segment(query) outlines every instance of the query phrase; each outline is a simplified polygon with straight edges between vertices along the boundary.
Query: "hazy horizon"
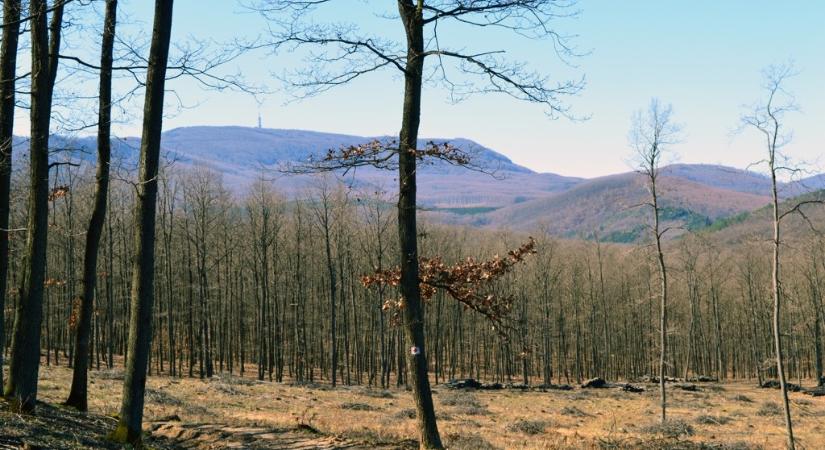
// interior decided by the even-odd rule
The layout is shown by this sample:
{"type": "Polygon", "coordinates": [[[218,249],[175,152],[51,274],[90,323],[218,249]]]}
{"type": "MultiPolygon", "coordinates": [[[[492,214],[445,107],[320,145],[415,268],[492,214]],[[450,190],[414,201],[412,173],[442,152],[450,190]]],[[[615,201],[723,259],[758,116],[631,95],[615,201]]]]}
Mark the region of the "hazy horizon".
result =
{"type": "MultiPolygon", "coordinates": [[[[579,17],[554,22],[560,33],[578,36],[571,41],[583,55],[565,64],[554,54],[551,42],[527,40],[503,33],[491,39],[480,33],[468,38],[468,49],[500,46],[509,49],[508,58],[520,61],[558,81],[587,77],[582,94],[564,99],[576,117],[590,116],[588,121],[548,120],[541,108],[498,95],[480,95],[452,105],[445,90],[435,86],[424,88],[421,137],[465,137],[507,155],[514,162],[539,172],[591,177],[627,171],[630,152],[626,138],[632,112],[645,107],[652,96],[673,104],[676,121],[684,126],[683,142],[673,148],[677,162],[719,164],[742,168],[762,158],[761,139],[751,132],[734,135],[743,106],[761,99],[761,69],[771,64],[792,61],[800,73],[786,83],[802,110],[787,117],[787,126],[794,131],[794,140],[785,152],[814,172],[821,172],[825,129],[819,124],[825,115],[825,65],[817,49],[825,48],[825,34],[818,31],[825,18],[825,2],[790,3],[780,8],[768,1],[691,2],[687,3],[644,1],[628,3],[584,0],[578,3],[579,17]]],[[[400,125],[401,83],[396,74],[386,71],[369,75],[315,97],[294,103],[276,78],[286,70],[302,67],[304,54],[256,52],[243,56],[227,70],[243,74],[249,82],[264,85],[273,93],[257,98],[236,92],[203,91],[193,79],[172,80],[164,129],[201,125],[257,126],[259,112],[265,128],[302,129],[365,136],[396,134],[400,125]],[[176,109],[178,98],[185,107],[176,109]]],[[[179,0],[176,4],[173,37],[180,45],[192,38],[226,42],[236,38],[252,39],[262,35],[266,24],[260,16],[243,8],[239,2],[179,0]]],[[[381,7],[345,8],[321,7],[321,18],[333,14],[339,21],[356,22],[366,31],[396,39],[402,36],[394,21],[375,16],[381,7]]],[[[128,13],[120,29],[127,35],[145,34],[150,27],[151,2],[121,7],[128,13]]],[[[141,106],[138,102],[116,116],[115,135],[138,136],[141,106]]],[[[67,54],[95,55],[98,43],[70,35],[65,38],[67,54]]],[[[94,81],[83,84],[61,75],[58,85],[70,92],[97,87],[94,81]]],[[[28,113],[20,108],[16,118],[16,133],[27,134],[28,113]]],[[[446,25],[441,32],[447,37],[464,30],[446,25]]],[[[120,81],[121,92],[131,80],[120,81]]]]}

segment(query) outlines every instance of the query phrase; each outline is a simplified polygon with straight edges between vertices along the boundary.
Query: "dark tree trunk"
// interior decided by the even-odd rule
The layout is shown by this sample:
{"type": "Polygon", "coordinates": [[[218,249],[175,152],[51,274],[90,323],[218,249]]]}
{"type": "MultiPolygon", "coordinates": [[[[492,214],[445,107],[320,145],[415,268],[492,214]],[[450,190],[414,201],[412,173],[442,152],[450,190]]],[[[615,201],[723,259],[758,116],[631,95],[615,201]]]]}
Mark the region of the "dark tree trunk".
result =
{"type": "Polygon", "coordinates": [[[0,47],[0,390],[4,383],[2,366],[5,346],[5,319],[4,315],[7,286],[7,277],[9,265],[9,244],[8,237],[10,202],[14,115],[15,103],[15,84],[20,12],[21,7],[20,0],[6,0],[3,6],[3,19],[4,25],[0,47]]]}
{"type": "Polygon", "coordinates": [[[399,153],[399,180],[398,223],[401,273],[400,292],[404,302],[403,321],[407,336],[409,369],[414,398],[416,404],[421,448],[443,448],[438,431],[431,391],[429,383],[424,330],[424,317],[420,293],[418,263],[416,209],[416,158],[414,151],[417,147],[421,108],[421,97],[424,59],[423,16],[422,4],[415,5],[412,1],[398,1],[400,14],[407,35],[407,58],[402,123],[400,132],[399,153]]]}
{"type": "Polygon", "coordinates": [[[142,433],[142,422],[146,376],[151,340],[154,275],[155,220],[156,216],[157,182],[162,126],[165,81],[172,22],[173,0],[155,0],[155,7],[153,32],[146,83],[146,93],[140,156],[140,168],[138,194],[135,217],[137,221],[134,237],[134,249],[128,353],[119,423],[111,438],[118,442],[140,443],[142,433]]]}
{"type": "Polygon", "coordinates": [[[20,300],[15,316],[9,375],[4,394],[12,400],[14,409],[26,412],[33,412],[36,403],[40,353],[40,342],[48,230],[49,171],[48,150],[52,92],[57,68],[57,54],[60,44],[60,29],[62,25],[63,3],[59,3],[52,12],[52,41],[49,45],[49,30],[47,26],[47,5],[45,0],[31,0],[30,5],[30,22],[32,47],[31,120],[30,157],[31,161],[29,210],[27,230],[27,249],[20,300]],[[54,53],[54,58],[49,58],[50,51],[54,53]]]}
{"type": "Polygon", "coordinates": [[[330,342],[331,374],[331,383],[334,388],[337,383],[338,360],[337,329],[336,292],[336,274],[333,266],[330,239],[329,207],[325,196],[323,208],[323,224],[325,236],[325,248],[327,271],[329,279],[330,311],[330,342]]]}
{"type": "Polygon", "coordinates": [[[87,376],[89,356],[89,344],[97,271],[97,264],[100,241],[104,225],[108,200],[109,172],[111,149],[110,137],[111,123],[111,105],[113,50],[116,22],[117,0],[107,0],[102,41],[99,95],[99,111],[97,144],[98,150],[98,165],[96,175],[94,206],[87,233],[85,246],[80,315],[76,333],[73,375],[71,389],[65,405],[74,407],[81,411],[87,411],[87,376]]]}

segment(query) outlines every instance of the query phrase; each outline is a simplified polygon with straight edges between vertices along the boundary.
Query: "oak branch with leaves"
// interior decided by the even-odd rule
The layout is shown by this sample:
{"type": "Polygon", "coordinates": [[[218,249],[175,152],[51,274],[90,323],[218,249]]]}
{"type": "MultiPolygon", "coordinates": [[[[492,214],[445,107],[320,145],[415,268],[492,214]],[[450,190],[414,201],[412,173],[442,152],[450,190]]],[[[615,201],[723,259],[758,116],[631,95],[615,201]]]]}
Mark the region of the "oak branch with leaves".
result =
{"type": "MultiPolygon", "coordinates": [[[[491,288],[493,283],[509,272],[520,263],[524,262],[527,256],[536,253],[536,241],[532,238],[515,250],[510,250],[505,258],[496,254],[491,260],[481,261],[468,257],[463,261],[452,264],[445,263],[440,255],[432,258],[423,257],[419,258],[419,282],[422,298],[426,301],[431,299],[440,288],[468,309],[479,313],[492,323],[497,332],[503,336],[506,327],[505,320],[509,314],[513,303],[513,297],[494,293],[491,288]]],[[[391,286],[396,287],[400,284],[401,272],[399,266],[390,269],[377,271],[372,274],[362,276],[361,281],[365,287],[391,286]]],[[[383,311],[393,311],[393,320],[398,322],[400,310],[404,308],[404,298],[386,300],[383,306],[383,311]]]]}

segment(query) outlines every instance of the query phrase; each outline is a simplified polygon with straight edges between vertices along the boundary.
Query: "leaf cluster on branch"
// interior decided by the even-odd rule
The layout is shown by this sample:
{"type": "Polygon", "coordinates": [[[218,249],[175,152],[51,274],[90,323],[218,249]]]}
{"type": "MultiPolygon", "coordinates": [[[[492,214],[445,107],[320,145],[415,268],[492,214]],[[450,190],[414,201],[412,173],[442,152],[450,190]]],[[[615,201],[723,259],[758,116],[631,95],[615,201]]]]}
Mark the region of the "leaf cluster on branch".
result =
{"type": "MultiPolygon", "coordinates": [[[[306,163],[288,165],[282,169],[283,172],[300,174],[330,172],[342,170],[346,173],[350,170],[367,166],[385,170],[398,170],[398,154],[402,151],[396,140],[383,141],[376,138],[368,142],[340,147],[336,149],[328,149],[323,155],[316,157],[310,157],[306,163]]],[[[464,167],[483,172],[487,169],[474,166],[470,152],[455,146],[447,142],[440,142],[428,141],[422,148],[405,150],[422,163],[437,161],[441,161],[451,165],[464,167]]]]}
{"type": "MultiPolygon", "coordinates": [[[[443,290],[467,309],[477,312],[491,322],[496,330],[501,333],[504,327],[504,321],[510,312],[514,297],[493,293],[490,288],[495,281],[511,271],[518,264],[524,261],[528,255],[536,253],[536,241],[532,238],[515,250],[510,250],[504,258],[498,255],[487,261],[478,261],[470,256],[463,261],[452,264],[445,263],[440,256],[429,258],[419,257],[419,281],[422,297],[425,301],[431,299],[439,290],[443,290]]],[[[401,271],[398,266],[390,269],[377,271],[370,275],[362,275],[361,282],[365,287],[388,286],[397,287],[401,280],[401,271]]],[[[400,311],[405,307],[404,298],[386,300],[383,306],[383,311],[393,311],[393,321],[398,321],[400,311]]]]}
{"type": "Polygon", "coordinates": [[[65,185],[61,185],[53,188],[49,194],[48,199],[49,202],[53,202],[68,195],[70,192],[70,187],[65,185]]]}

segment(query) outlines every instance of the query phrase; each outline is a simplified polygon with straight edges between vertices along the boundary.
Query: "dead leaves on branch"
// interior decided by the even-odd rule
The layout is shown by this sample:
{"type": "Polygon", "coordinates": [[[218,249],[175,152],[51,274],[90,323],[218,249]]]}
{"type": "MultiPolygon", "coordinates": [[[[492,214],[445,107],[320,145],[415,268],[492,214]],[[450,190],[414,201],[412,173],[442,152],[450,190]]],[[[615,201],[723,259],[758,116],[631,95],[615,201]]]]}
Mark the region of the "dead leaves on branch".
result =
{"type": "Polygon", "coordinates": [[[470,153],[447,142],[437,143],[429,140],[421,149],[402,149],[397,140],[384,141],[376,139],[365,143],[340,147],[336,149],[329,149],[320,157],[311,157],[306,164],[288,167],[286,172],[295,173],[313,173],[343,170],[347,171],[359,167],[369,166],[380,169],[393,170],[398,168],[398,156],[403,150],[420,162],[441,161],[452,165],[472,168],[472,159],[470,153]]]}
{"type": "MultiPolygon", "coordinates": [[[[493,283],[511,271],[517,265],[525,260],[527,256],[536,253],[536,243],[532,237],[517,249],[509,251],[505,257],[497,255],[486,261],[477,261],[471,256],[461,262],[447,265],[440,256],[431,258],[419,257],[419,284],[422,298],[426,301],[431,299],[441,289],[463,305],[466,309],[473,310],[488,319],[500,333],[504,327],[504,321],[510,312],[514,300],[511,296],[492,293],[491,288],[493,283]]],[[[362,276],[361,281],[365,287],[387,286],[398,287],[401,282],[401,271],[399,267],[378,271],[373,274],[362,276]]],[[[399,320],[400,310],[404,308],[404,298],[387,300],[382,307],[383,311],[392,311],[394,322],[399,320]]]]}
{"type": "Polygon", "coordinates": [[[62,185],[60,186],[55,186],[49,194],[48,199],[49,202],[53,202],[68,195],[70,192],[70,186],[62,185]]]}
{"type": "Polygon", "coordinates": [[[57,279],[53,278],[47,278],[44,282],[44,287],[46,288],[57,287],[61,287],[67,284],[66,280],[57,279]]]}

